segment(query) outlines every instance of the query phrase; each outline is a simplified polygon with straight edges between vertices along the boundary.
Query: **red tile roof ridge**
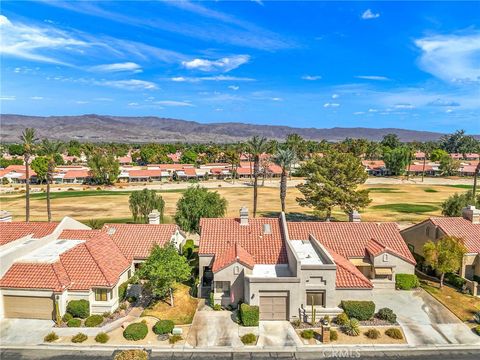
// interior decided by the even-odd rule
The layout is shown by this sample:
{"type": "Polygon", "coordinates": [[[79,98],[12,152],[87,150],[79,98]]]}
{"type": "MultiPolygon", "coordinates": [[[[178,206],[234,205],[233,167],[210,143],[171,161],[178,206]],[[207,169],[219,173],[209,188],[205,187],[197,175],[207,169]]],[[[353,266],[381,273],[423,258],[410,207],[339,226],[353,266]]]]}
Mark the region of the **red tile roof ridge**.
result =
{"type": "MultiPolygon", "coordinates": [[[[326,247],[327,251],[331,254],[334,260],[336,265],[340,267],[362,282],[363,282],[365,286],[351,286],[354,287],[366,287],[373,288],[373,285],[370,280],[363,275],[350,261],[334,251],[326,247]]],[[[336,281],[341,279],[337,271],[336,281]]],[[[342,287],[337,285],[336,285],[336,287],[342,287]]]]}

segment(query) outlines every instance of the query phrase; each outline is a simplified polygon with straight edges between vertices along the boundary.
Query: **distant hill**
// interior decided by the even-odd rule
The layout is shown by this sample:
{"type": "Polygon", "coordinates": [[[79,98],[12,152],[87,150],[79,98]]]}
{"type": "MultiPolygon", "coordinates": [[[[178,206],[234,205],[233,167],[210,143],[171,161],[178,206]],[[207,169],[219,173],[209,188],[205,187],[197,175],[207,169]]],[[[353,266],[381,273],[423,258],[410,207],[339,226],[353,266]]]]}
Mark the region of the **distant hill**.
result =
{"type": "Polygon", "coordinates": [[[426,141],[439,139],[443,134],[434,132],[389,128],[330,128],[326,129],[308,128],[297,128],[285,126],[261,125],[242,123],[220,123],[202,124],[197,122],[149,116],[143,117],[132,117],[99,115],[91,114],[76,116],[53,116],[45,117],[10,114],[2,114],[1,119],[1,130],[0,138],[2,142],[16,142],[25,127],[32,127],[36,129],[39,137],[65,141],[75,139],[80,141],[101,142],[129,142],[133,143],[158,142],[190,142],[195,143],[214,142],[221,143],[241,141],[256,135],[264,136],[274,139],[284,139],[288,134],[296,133],[307,139],[316,140],[340,141],[348,137],[353,138],[363,138],[371,140],[381,140],[383,136],[389,133],[396,133],[402,141],[426,141]]]}

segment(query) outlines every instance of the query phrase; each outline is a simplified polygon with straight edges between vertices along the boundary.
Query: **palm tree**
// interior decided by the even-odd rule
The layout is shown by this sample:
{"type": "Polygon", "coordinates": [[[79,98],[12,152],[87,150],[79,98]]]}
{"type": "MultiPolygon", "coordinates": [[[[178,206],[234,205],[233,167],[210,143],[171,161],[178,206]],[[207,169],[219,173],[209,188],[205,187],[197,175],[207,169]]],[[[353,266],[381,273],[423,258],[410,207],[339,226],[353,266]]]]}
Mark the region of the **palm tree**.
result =
{"type": "Polygon", "coordinates": [[[282,168],[281,178],[280,185],[280,197],[282,212],[285,212],[285,203],[287,188],[287,177],[290,170],[293,164],[296,160],[296,155],[293,150],[286,148],[288,149],[279,149],[275,155],[273,159],[274,163],[282,168]]]}
{"type": "Polygon", "coordinates": [[[246,145],[249,153],[253,158],[254,162],[253,172],[254,182],[253,187],[254,185],[254,201],[253,216],[256,217],[257,208],[258,190],[258,181],[259,171],[260,155],[267,151],[269,146],[266,138],[264,137],[255,136],[247,141],[246,145]]]}
{"type": "Polygon", "coordinates": [[[26,222],[29,222],[30,216],[30,173],[29,169],[30,163],[30,159],[34,151],[35,147],[35,143],[38,139],[36,138],[35,129],[31,128],[26,128],[20,137],[21,142],[22,140],[24,162],[26,169],[26,207],[26,222]]]}
{"type": "Polygon", "coordinates": [[[475,168],[474,176],[473,193],[473,202],[475,205],[476,200],[477,182],[477,178],[480,172],[480,161],[477,165],[476,170],[475,168]]]}
{"type": "Polygon", "coordinates": [[[43,139],[41,146],[41,151],[44,156],[48,159],[47,184],[47,190],[46,194],[47,202],[47,214],[48,222],[51,222],[51,208],[50,189],[50,185],[53,179],[53,174],[55,170],[56,164],[56,159],[55,159],[57,155],[61,154],[64,148],[64,144],[60,142],[55,142],[47,139],[43,139]]]}

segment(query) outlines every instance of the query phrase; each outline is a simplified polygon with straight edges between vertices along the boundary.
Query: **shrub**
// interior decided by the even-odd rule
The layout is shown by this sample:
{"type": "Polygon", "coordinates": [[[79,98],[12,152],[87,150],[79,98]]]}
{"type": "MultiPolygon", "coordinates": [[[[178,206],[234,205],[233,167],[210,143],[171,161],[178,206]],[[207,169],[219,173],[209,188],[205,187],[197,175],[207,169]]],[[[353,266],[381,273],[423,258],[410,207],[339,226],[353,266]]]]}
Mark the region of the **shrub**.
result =
{"type": "Polygon", "coordinates": [[[222,308],[220,304],[214,304],[213,309],[213,310],[218,311],[222,310],[222,308]]]}
{"type": "Polygon", "coordinates": [[[214,293],[212,292],[210,292],[209,297],[209,304],[213,309],[214,303],[214,293]]]}
{"type": "Polygon", "coordinates": [[[80,327],[81,325],[81,319],[75,318],[70,319],[67,323],[67,326],[70,327],[80,327]]]}
{"type": "Polygon", "coordinates": [[[159,335],[171,333],[174,327],[174,322],[170,320],[160,320],[155,323],[155,324],[152,329],[155,334],[159,335]]]}
{"type": "Polygon", "coordinates": [[[341,306],[349,318],[354,318],[363,321],[371,319],[373,317],[375,310],[375,305],[373,301],[342,301],[341,306]]]}
{"type": "Polygon", "coordinates": [[[172,344],[174,344],[179,341],[183,339],[181,335],[171,335],[169,339],[169,343],[172,344]]]}
{"type": "Polygon", "coordinates": [[[336,320],[335,320],[338,325],[343,326],[347,323],[349,319],[348,315],[344,312],[340,313],[342,314],[337,315],[336,320]]]}
{"type": "Polygon", "coordinates": [[[96,342],[101,343],[103,344],[108,342],[109,338],[108,334],[104,333],[105,332],[101,332],[96,335],[95,340],[96,342]]]}
{"type": "Polygon", "coordinates": [[[243,303],[240,307],[240,318],[244,326],[258,326],[259,322],[259,307],[257,306],[251,306],[247,304],[243,303]]]}
{"type": "Polygon", "coordinates": [[[303,330],[300,335],[301,335],[302,338],[309,340],[314,338],[314,331],[311,329],[306,329],[308,330],[303,330]]]}
{"type": "Polygon", "coordinates": [[[81,343],[87,340],[88,336],[87,335],[82,333],[79,333],[72,337],[71,341],[74,343],[81,343]]]}
{"type": "Polygon", "coordinates": [[[394,339],[403,339],[403,335],[401,331],[397,328],[390,328],[385,331],[385,333],[386,335],[394,339]]]}
{"type": "Polygon", "coordinates": [[[108,318],[112,315],[111,312],[104,312],[102,315],[103,318],[108,318]]]}
{"type": "Polygon", "coordinates": [[[73,317],[85,319],[86,318],[90,315],[89,305],[89,301],[85,300],[72,300],[68,302],[66,311],[72,315],[73,317]]]}
{"type": "Polygon", "coordinates": [[[330,341],[334,341],[338,340],[338,334],[336,330],[330,330],[330,341]]]}
{"type": "Polygon", "coordinates": [[[360,329],[359,322],[357,319],[353,318],[351,318],[343,328],[345,333],[350,336],[358,336],[360,333],[360,329]]]}
{"type": "Polygon", "coordinates": [[[292,326],[296,328],[300,327],[301,324],[301,320],[300,319],[296,319],[291,322],[292,326]]]}
{"type": "Polygon", "coordinates": [[[64,323],[68,323],[69,320],[73,319],[73,316],[71,314],[67,313],[65,313],[62,318],[62,319],[64,323]]]}
{"type": "Polygon", "coordinates": [[[58,336],[55,332],[51,332],[45,336],[44,339],[45,342],[52,342],[58,340],[59,337],[58,336]]]}
{"type": "Polygon", "coordinates": [[[479,324],[480,324],[480,311],[479,311],[475,313],[474,316],[474,321],[479,324]]]}
{"type": "Polygon", "coordinates": [[[134,303],[138,300],[137,299],[135,296],[131,296],[127,298],[127,301],[130,303],[134,303]]]}
{"type": "Polygon", "coordinates": [[[480,325],[479,325],[475,327],[474,330],[476,333],[476,334],[480,336],[480,325]]]}
{"type": "Polygon", "coordinates": [[[100,325],[103,321],[103,316],[101,315],[90,315],[85,321],[85,326],[88,327],[96,327],[100,325]]]}
{"type": "Polygon", "coordinates": [[[370,329],[364,333],[369,339],[378,339],[380,336],[380,332],[376,329],[370,329]]]}
{"type": "Polygon", "coordinates": [[[140,340],[145,338],[148,332],[148,328],[146,324],[142,322],[138,323],[133,323],[127,326],[127,328],[123,331],[123,335],[125,339],[135,341],[140,340]]]}
{"type": "Polygon", "coordinates": [[[247,333],[241,337],[241,340],[243,344],[248,345],[255,344],[256,340],[257,340],[257,336],[255,334],[251,333],[247,333]]]}
{"type": "Polygon", "coordinates": [[[118,288],[118,293],[119,301],[124,301],[126,297],[128,287],[129,283],[127,280],[126,282],[122,283],[118,288]]]}
{"type": "Polygon", "coordinates": [[[116,354],[114,360],[148,360],[148,355],[146,351],[142,350],[125,350],[116,354]]]}
{"type": "Polygon", "coordinates": [[[413,274],[396,274],[395,280],[396,282],[396,288],[402,290],[410,290],[419,286],[419,281],[417,276],[413,274]]]}
{"type": "Polygon", "coordinates": [[[395,323],[396,321],[396,314],[389,308],[382,308],[377,312],[376,317],[380,319],[385,320],[391,323],[395,323]]]}
{"type": "Polygon", "coordinates": [[[466,280],[459,276],[455,274],[451,273],[446,273],[444,277],[445,281],[446,282],[451,285],[461,290],[466,283],[466,280]]]}

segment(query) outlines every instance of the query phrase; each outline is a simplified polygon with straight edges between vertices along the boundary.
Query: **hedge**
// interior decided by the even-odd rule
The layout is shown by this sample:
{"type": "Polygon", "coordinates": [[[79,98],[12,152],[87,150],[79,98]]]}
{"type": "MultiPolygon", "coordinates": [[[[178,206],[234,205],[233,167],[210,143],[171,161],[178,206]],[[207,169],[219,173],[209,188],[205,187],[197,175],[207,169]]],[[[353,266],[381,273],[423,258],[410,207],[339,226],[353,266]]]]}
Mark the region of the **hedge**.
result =
{"type": "Polygon", "coordinates": [[[242,343],[246,345],[250,345],[255,344],[256,340],[257,340],[257,336],[255,334],[251,333],[244,334],[241,338],[242,343]]]}
{"type": "Polygon", "coordinates": [[[403,339],[403,336],[401,331],[397,328],[390,328],[385,331],[385,333],[386,335],[394,339],[403,339]]]}
{"type": "Polygon", "coordinates": [[[147,336],[148,332],[148,328],[146,324],[143,322],[139,322],[141,323],[134,323],[127,326],[123,333],[124,338],[128,340],[132,340],[135,341],[143,339],[147,336]]]}
{"type": "Polygon", "coordinates": [[[62,318],[62,319],[64,323],[68,323],[69,320],[73,319],[73,316],[71,314],[67,313],[65,313],[62,318]]]}
{"type": "Polygon", "coordinates": [[[417,276],[413,274],[396,274],[395,281],[396,279],[396,288],[402,290],[410,290],[419,286],[419,281],[417,276]]]}
{"type": "Polygon", "coordinates": [[[75,318],[80,318],[84,319],[88,317],[90,314],[89,305],[89,301],[85,300],[72,300],[68,302],[66,311],[70,314],[75,318]]]}
{"type": "Polygon", "coordinates": [[[243,303],[240,307],[240,317],[241,321],[244,326],[258,326],[259,322],[259,307],[257,306],[251,306],[247,304],[243,303]]]}
{"type": "Polygon", "coordinates": [[[95,338],[95,341],[99,343],[107,343],[109,339],[109,335],[104,332],[101,332],[97,334],[95,338]]]}
{"type": "Polygon", "coordinates": [[[85,326],[88,327],[96,327],[102,323],[103,321],[103,316],[101,315],[90,315],[85,321],[85,326]]]}
{"type": "Polygon", "coordinates": [[[127,290],[129,283],[128,281],[127,281],[118,286],[118,293],[119,301],[121,301],[125,300],[127,292],[127,290]]]}
{"type": "Polygon", "coordinates": [[[152,329],[155,334],[160,335],[171,333],[174,327],[174,322],[170,320],[158,320],[160,321],[156,322],[152,329]]]}
{"type": "Polygon", "coordinates": [[[375,305],[373,301],[342,301],[341,306],[349,318],[354,318],[361,321],[365,321],[370,319],[374,316],[375,310],[375,305]]]}
{"type": "Polygon", "coordinates": [[[445,281],[446,282],[451,285],[461,290],[466,283],[466,280],[459,276],[455,274],[451,273],[446,273],[444,277],[445,281]]]}
{"type": "Polygon", "coordinates": [[[81,327],[81,319],[75,318],[70,319],[67,323],[67,326],[70,327],[81,327]]]}
{"type": "Polygon", "coordinates": [[[385,320],[391,323],[395,323],[396,321],[396,315],[391,308],[382,308],[377,312],[376,317],[380,319],[385,320]]]}

